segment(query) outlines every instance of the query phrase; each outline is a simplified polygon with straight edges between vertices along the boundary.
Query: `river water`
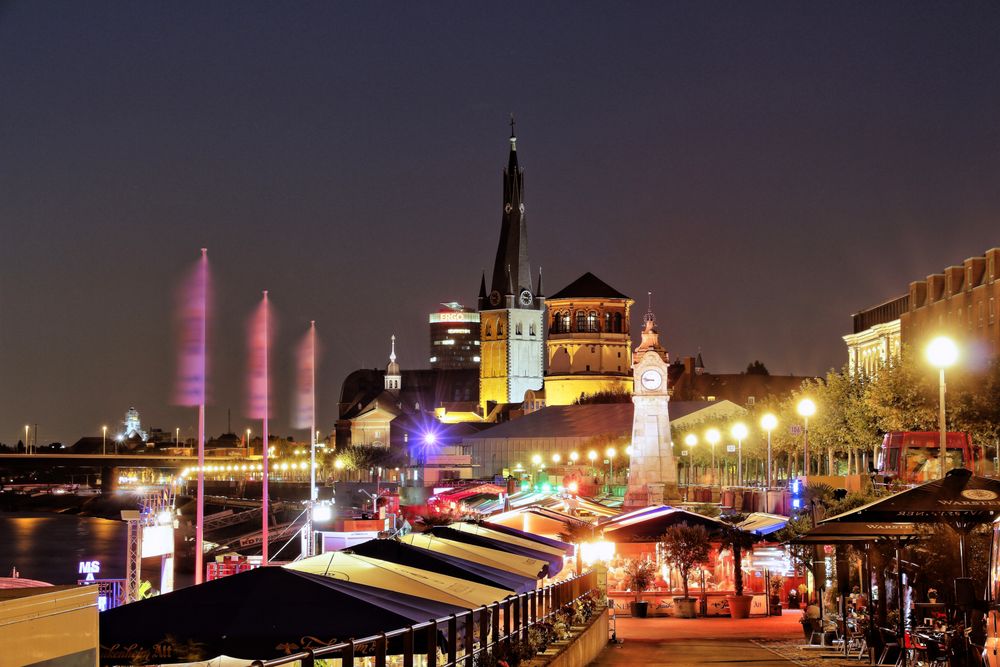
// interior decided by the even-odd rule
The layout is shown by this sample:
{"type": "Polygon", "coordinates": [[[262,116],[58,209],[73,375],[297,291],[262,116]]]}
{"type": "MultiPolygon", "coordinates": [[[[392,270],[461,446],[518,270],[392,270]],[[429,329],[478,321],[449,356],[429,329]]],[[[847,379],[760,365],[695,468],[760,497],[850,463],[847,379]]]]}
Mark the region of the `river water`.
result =
{"type": "MultiPolygon", "coordinates": [[[[80,562],[99,561],[101,571],[94,576],[103,579],[120,579],[125,577],[127,529],[126,522],[73,515],[36,512],[0,512],[0,577],[10,577],[12,568],[16,567],[20,576],[56,584],[74,584],[86,576],[79,573],[80,562]]],[[[152,580],[155,587],[159,578],[159,558],[144,560],[142,578],[152,580]]],[[[176,586],[188,584],[191,577],[177,574],[176,586]]]]}

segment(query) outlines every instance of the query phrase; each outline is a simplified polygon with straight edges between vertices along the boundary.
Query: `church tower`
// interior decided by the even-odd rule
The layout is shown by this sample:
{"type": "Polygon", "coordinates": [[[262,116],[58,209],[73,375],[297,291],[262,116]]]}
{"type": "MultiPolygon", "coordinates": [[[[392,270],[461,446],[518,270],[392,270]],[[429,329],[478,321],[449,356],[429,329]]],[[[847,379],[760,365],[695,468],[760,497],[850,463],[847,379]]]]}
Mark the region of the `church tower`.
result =
{"type": "Polygon", "coordinates": [[[523,171],[518,167],[516,136],[512,118],[508,164],[503,176],[503,209],[500,238],[488,293],[486,287],[486,275],[482,277],[478,307],[480,311],[480,404],[486,413],[489,403],[521,403],[527,390],[542,390],[544,380],[544,298],[541,294],[541,272],[533,293],[527,251],[527,233],[523,192],[523,171]]]}
{"type": "Polygon", "coordinates": [[[395,335],[391,335],[391,350],[386,371],[384,389],[398,397],[401,387],[401,378],[400,365],[396,362],[395,345],[395,335]]]}
{"type": "Polygon", "coordinates": [[[640,345],[636,348],[633,359],[634,404],[629,481],[624,504],[625,508],[634,509],[652,505],[677,503],[680,499],[677,481],[676,463],[673,453],[669,414],[668,371],[669,359],[666,351],[660,344],[655,318],[651,310],[644,315],[644,327],[640,345]]]}

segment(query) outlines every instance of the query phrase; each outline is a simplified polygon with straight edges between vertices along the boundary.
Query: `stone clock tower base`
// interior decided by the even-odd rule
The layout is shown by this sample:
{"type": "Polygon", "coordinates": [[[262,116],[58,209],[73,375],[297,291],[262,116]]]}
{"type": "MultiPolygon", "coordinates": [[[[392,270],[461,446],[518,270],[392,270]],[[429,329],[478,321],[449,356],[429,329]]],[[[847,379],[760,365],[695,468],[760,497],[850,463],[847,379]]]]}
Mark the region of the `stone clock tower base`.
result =
{"type": "Polygon", "coordinates": [[[668,370],[667,352],[660,344],[653,314],[649,311],[645,317],[645,325],[640,346],[636,350],[633,360],[634,393],[632,399],[634,405],[629,482],[623,505],[626,510],[639,509],[650,505],[675,504],[680,502],[676,465],[671,438],[669,413],[668,370]]]}

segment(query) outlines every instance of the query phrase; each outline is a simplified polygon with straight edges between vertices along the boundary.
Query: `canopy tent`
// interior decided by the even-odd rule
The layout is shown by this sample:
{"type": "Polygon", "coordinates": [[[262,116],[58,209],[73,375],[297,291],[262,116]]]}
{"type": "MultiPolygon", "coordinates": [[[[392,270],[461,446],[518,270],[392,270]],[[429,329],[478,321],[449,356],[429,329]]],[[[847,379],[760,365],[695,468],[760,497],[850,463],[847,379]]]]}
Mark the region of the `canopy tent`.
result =
{"type": "Polygon", "coordinates": [[[873,522],[864,522],[821,523],[805,533],[789,541],[792,544],[860,544],[882,540],[920,538],[923,534],[918,524],[907,522],[873,522]]]}
{"type": "Polygon", "coordinates": [[[486,524],[495,529],[500,526],[522,531],[539,536],[545,536],[556,537],[565,532],[568,525],[592,525],[589,521],[547,508],[537,507],[527,507],[494,515],[485,520],[486,524]]]}
{"type": "Polygon", "coordinates": [[[532,590],[536,587],[536,579],[442,553],[420,548],[397,540],[387,539],[376,539],[350,547],[346,552],[426,570],[520,593],[532,590]]]}
{"type": "MultiPolygon", "coordinates": [[[[437,617],[440,612],[457,613],[464,610],[459,606],[432,604],[433,612],[414,611],[424,605],[421,599],[401,594],[389,599],[370,597],[368,587],[353,585],[346,588],[333,580],[277,567],[263,567],[101,612],[100,616],[101,664],[171,664],[208,660],[224,655],[248,660],[276,658],[301,649],[336,643],[352,638],[361,638],[437,617]],[[349,614],[330,613],[338,609],[351,609],[349,614]]],[[[425,638],[417,636],[417,640],[426,648],[425,638]]]]}
{"type": "Polygon", "coordinates": [[[382,560],[335,551],[297,561],[286,565],[288,569],[315,574],[425,598],[469,609],[490,604],[506,597],[510,594],[509,590],[382,560]]]}
{"type": "Polygon", "coordinates": [[[603,525],[604,539],[611,542],[657,542],[670,526],[682,523],[704,526],[711,534],[720,535],[733,527],[729,524],[682,509],[662,506],[655,511],[633,517],[624,521],[603,525]]]}
{"type": "Polygon", "coordinates": [[[548,566],[546,560],[513,554],[496,549],[458,542],[427,533],[411,533],[401,538],[402,543],[484,565],[493,568],[530,578],[535,581],[543,576],[548,566]]]}
{"type": "Polygon", "coordinates": [[[654,514],[658,514],[674,509],[670,506],[664,505],[654,505],[615,515],[599,525],[604,526],[622,524],[632,522],[654,514]]]}
{"type": "Polygon", "coordinates": [[[744,531],[753,533],[759,536],[765,536],[778,531],[785,527],[790,518],[786,516],[759,512],[755,512],[748,515],[746,519],[738,524],[737,527],[744,531]]]}
{"type": "Polygon", "coordinates": [[[540,545],[536,548],[519,545],[508,540],[503,540],[478,534],[473,531],[464,530],[447,526],[435,526],[429,532],[434,535],[458,542],[479,546],[545,561],[546,565],[545,576],[554,577],[562,568],[564,560],[563,553],[552,553],[553,549],[540,545]]]}
{"type": "Polygon", "coordinates": [[[457,522],[450,525],[451,528],[472,534],[552,554],[561,557],[574,553],[575,547],[571,544],[562,541],[528,533],[512,528],[467,522],[457,522]]]}

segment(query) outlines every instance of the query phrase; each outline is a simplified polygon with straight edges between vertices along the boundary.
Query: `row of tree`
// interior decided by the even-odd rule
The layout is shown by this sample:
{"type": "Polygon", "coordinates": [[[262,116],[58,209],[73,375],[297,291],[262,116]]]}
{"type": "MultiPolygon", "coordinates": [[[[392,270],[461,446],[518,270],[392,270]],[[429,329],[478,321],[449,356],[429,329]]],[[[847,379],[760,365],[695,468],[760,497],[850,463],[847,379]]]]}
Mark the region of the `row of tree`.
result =
{"type": "MultiPolygon", "coordinates": [[[[716,447],[716,456],[722,459],[733,459],[724,446],[737,443],[730,430],[737,421],[745,422],[750,434],[742,442],[744,460],[766,458],[767,434],[760,425],[761,416],[768,413],[776,415],[778,423],[770,435],[775,463],[783,472],[796,474],[801,471],[803,447],[805,439],[805,421],[796,409],[802,399],[809,398],[816,404],[815,414],[807,421],[812,473],[846,474],[867,472],[866,463],[873,461],[885,433],[892,431],[936,431],[938,415],[938,373],[910,348],[904,346],[901,356],[885,363],[872,375],[831,370],[824,378],[804,382],[800,389],[785,397],[759,400],[749,408],[749,414],[720,421],[700,423],[673,433],[675,448],[681,450],[686,434],[694,431],[700,443],[690,451],[688,461],[696,466],[710,466],[711,451],[704,438],[707,428],[716,427],[723,438],[716,447]]],[[[989,455],[995,453],[1000,432],[1000,359],[976,371],[957,369],[949,371],[946,412],[948,430],[969,432],[975,444],[983,446],[989,455]]]]}

